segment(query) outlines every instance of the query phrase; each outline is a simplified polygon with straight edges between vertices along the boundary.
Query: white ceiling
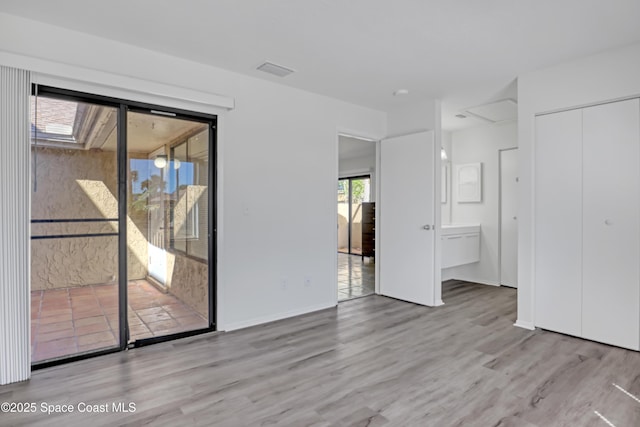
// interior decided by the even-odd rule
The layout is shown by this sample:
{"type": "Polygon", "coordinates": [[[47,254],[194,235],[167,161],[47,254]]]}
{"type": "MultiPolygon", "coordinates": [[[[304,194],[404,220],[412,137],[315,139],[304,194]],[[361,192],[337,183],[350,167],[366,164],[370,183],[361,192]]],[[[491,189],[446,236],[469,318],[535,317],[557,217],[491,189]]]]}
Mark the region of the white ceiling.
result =
{"type": "Polygon", "coordinates": [[[515,77],[528,71],[640,40],[640,0],[445,0],[241,0],[113,0],[102,2],[79,0],[1,0],[1,11],[113,39],[341,99],[354,103],[388,111],[398,104],[416,102],[425,96],[443,99],[443,126],[447,129],[468,126],[468,121],[452,118],[458,110],[496,99],[515,98],[515,77]],[[265,59],[295,69],[295,73],[283,79],[254,70],[265,59]],[[393,98],[392,92],[402,87],[410,90],[409,96],[393,98]]]}
{"type": "Polygon", "coordinates": [[[340,135],[339,138],[339,161],[341,162],[347,160],[363,158],[369,159],[373,158],[375,163],[376,150],[376,146],[374,142],[340,135]]]}
{"type": "MultiPolygon", "coordinates": [[[[169,144],[170,145],[193,135],[207,129],[207,125],[199,122],[190,121],[167,117],[133,112],[129,112],[127,123],[127,148],[128,152],[148,154],[162,146],[169,144]]],[[[101,148],[108,151],[115,151],[117,146],[117,135],[115,125],[105,143],[101,148]]]]}

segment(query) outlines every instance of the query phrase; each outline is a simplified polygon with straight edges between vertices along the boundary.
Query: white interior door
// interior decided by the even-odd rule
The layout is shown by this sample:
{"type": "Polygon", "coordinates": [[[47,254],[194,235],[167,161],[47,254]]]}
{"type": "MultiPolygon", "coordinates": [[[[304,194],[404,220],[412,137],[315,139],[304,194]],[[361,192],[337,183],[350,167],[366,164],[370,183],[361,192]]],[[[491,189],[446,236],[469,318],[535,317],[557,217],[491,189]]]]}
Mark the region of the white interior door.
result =
{"type": "MultiPolygon", "coordinates": [[[[148,275],[163,285],[167,284],[167,265],[166,242],[165,211],[164,190],[157,194],[153,194],[149,200],[148,219],[148,275]]],[[[160,169],[155,165],[153,160],[160,155],[167,156],[164,147],[163,147],[151,153],[150,152],[148,165],[150,169],[149,177],[159,176],[159,180],[164,183],[166,180],[169,163],[160,169]]]]}
{"type": "Polygon", "coordinates": [[[500,284],[504,286],[517,287],[517,247],[518,237],[517,214],[517,192],[518,182],[517,149],[500,150],[500,245],[500,284]]]}
{"type": "Polygon", "coordinates": [[[582,265],[582,161],[582,110],[572,110],[536,117],[535,166],[535,269],[535,326],[581,337],[582,265]]]}
{"type": "Polygon", "coordinates": [[[430,131],[392,138],[381,141],[380,167],[380,201],[378,211],[380,232],[379,236],[380,294],[419,304],[431,306],[435,305],[434,291],[435,201],[434,173],[435,169],[434,144],[434,134],[430,131]]]}
{"type": "Polygon", "coordinates": [[[583,180],[583,274],[582,327],[583,337],[628,348],[638,349],[639,342],[640,309],[637,304],[640,299],[640,194],[640,102],[636,99],[585,108],[583,112],[583,159],[584,165],[583,180]]]}

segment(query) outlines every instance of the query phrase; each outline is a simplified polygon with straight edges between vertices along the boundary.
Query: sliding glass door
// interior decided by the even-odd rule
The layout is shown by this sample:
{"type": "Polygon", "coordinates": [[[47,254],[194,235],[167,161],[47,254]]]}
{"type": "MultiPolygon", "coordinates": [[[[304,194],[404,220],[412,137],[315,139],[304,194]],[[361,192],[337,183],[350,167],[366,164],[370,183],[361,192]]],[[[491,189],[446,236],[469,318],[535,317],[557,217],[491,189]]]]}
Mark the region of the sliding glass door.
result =
{"type": "Polygon", "coordinates": [[[371,201],[371,183],[370,176],[359,176],[339,179],[338,184],[338,252],[358,255],[362,255],[362,203],[371,201]]]}
{"type": "Polygon", "coordinates": [[[215,117],[152,109],[144,105],[52,88],[35,88],[32,102],[32,216],[31,265],[32,361],[36,367],[95,354],[211,330],[215,328],[214,277],[211,260],[215,258],[214,157],[215,117]]]}
{"type": "Polygon", "coordinates": [[[128,178],[128,212],[127,235],[128,257],[128,319],[131,342],[170,335],[209,327],[209,183],[210,161],[209,156],[210,126],[206,123],[151,114],[147,112],[129,112],[127,116],[128,178]]]}
{"type": "Polygon", "coordinates": [[[34,363],[76,355],[103,349],[118,348],[120,340],[118,254],[119,225],[118,170],[116,143],[118,109],[110,106],[45,96],[32,98],[31,138],[32,172],[31,215],[31,275],[32,359],[34,363]]]}
{"type": "Polygon", "coordinates": [[[350,253],[350,217],[351,219],[350,210],[350,179],[339,179],[338,184],[337,200],[338,210],[338,252],[345,253],[350,253]]]}

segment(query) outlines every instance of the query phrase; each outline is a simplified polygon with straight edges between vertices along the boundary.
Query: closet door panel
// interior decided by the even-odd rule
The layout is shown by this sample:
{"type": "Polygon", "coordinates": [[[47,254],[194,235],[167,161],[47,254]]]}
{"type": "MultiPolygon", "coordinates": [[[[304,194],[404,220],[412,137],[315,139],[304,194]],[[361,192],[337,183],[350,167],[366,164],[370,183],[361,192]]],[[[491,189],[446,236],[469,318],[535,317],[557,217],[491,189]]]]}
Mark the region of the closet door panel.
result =
{"type": "Polygon", "coordinates": [[[582,132],[582,110],[574,110],[536,117],[535,166],[535,325],[547,329],[577,336],[581,335],[582,239],[582,164],[581,160],[582,132]]]}
{"type": "Polygon", "coordinates": [[[628,348],[638,349],[640,333],[640,107],[640,101],[636,99],[585,108],[583,114],[583,276],[582,334],[586,338],[628,348]]]}

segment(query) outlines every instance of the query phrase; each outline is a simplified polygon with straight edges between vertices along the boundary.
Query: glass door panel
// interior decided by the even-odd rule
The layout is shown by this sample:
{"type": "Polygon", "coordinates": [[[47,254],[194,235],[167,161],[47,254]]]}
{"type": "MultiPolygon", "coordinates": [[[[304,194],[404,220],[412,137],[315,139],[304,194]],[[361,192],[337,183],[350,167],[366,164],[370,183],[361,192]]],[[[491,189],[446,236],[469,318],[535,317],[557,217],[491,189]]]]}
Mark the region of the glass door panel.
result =
{"type": "Polygon", "coordinates": [[[127,117],[128,171],[127,177],[128,197],[127,239],[128,253],[128,321],[131,342],[209,327],[209,125],[204,123],[138,112],[129,112],[127,117]]]}
{"type": "Polygon", "coordinates": [[[31,314],[32,362],[36,363],[64,358],[119,346],[118,266],[118,185],[117,162],[117,108],[48,96],[32,97],[31,130],[32,181],[31,204],[31,314]]]}
{"type": "Polygon", "coordinates": [[[365,177],[361,177],[338,179],[337,201],[338,205],[338,252],[349,254],[362,255],[362,203],[371,201],[371,181],[369,176],[365,177]]]}
{"type": "Polygon", "coordinates": [[[350,230],[350,249],[349,253],[360,255],[362,254],[362,202],[370,202],[370,178],[354,178],[350,180],[351,199],[350,230]]]}
{"type": "Polygon", "coordinates": [[[350,249],[350,215],[349,209],[350,189],[350,183],[349,179],[340,179],[338,182],[337,196],[338,214],[338,252],[349,253],[350,249]]]}

